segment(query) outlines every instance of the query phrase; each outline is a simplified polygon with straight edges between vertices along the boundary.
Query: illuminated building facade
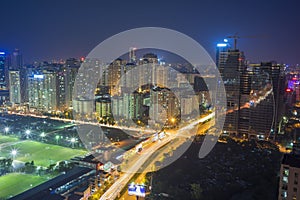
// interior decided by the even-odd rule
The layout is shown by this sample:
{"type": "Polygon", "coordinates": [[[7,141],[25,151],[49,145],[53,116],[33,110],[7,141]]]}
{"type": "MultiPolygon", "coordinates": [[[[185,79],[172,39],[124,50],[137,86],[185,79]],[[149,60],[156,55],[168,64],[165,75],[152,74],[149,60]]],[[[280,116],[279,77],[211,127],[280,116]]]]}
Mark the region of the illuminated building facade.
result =
{"type": "Polygon", "coordinates": [[[21,84],[20,71],[9,71],[9,87],[10,101],[13,105],[16,104],[20,104],[21,102],[21,84]]]}
{"type": "Polygon", "coordinates": [[[297,154],[285,154],[283,158],[280,171],[279,192],[278,196],[278,200],[296,200],[300,198],[300,186],[299,188],[300,180],[300,156],[297,154]]]}
{"type": "Polygon", "coordinates": [[[66,74],[65,85],[66,83],[65,89],[66,87],[66,107],[72,106],[73,91],[77,74],[81,64],[79,60],[74,58],[68,58],[65,63],[66,74]]]}
{"type": "Polygon", "coordinates": [[[7,82],[5,74],[6,69],[5,71],[6,58],[5,53],[5,52],[0,52],[0,90],[4,90],[7,89],[7,82]]]}
{"type": "Polygon", "coordinates": [[[285,110],[284,99],[285,87],[285,83],[283,71],[284,66],[273,62],[263,62],[258,64],[250,64],[251,72],[251,89],[253,98],[256,94],[257,98],[260,95],[261,102],[256,107],[251,105],[251,129],[260,134],[266,134],[272,138],[275,139],[278,129],[279,124],[285,110]],[[265,91],[264,97],[260,94],[264,93],[265,91]]]}
{"type": "Polygon", "coordinates": [[[35,74],[31,76],[28,77],[28,89],[29,103],[30,109],[33,109],[39,111],[52,111],[57,109],[57,105],[56,84],[56,73],[53,71],[43,71],[43,73],[39,74],[35,74]]]}
{"type": "Polygon", "coordinates": [[[244,132],[247,128],[247,124],[249,123],[248,113],[241,112],[240,107],[246,102],[248,89],[241,87],[245,85],[247,77],[245,77],[246,69],[247,69],[245,61],[244,53],[236,49],[231,49],[228,43],[221,43],[217,45],[217,66],[219,70],[225,86],[227,102],[227,113],[224,126],[224,130],[235,134],[239,134],[240,130],[244,132]]]}
{"type": "Polygon", "coordinates": [[[98,98],[97,100],[96,98],[96,112],[100,118],[106,117],[110,117],[112,113],[111,108],[112,107],[111,104],[111,100],[109,96],[110,95],[106,95],[106,96],[98,98]]]}
{"type": "Polygon", "coordinates": [[[6,66],[7,59],[6,54],[5,52],[0,52],[0,105],[1,105],[9,100],[9,92],[7,86],[8,86],[7,83],[6,66]]]}

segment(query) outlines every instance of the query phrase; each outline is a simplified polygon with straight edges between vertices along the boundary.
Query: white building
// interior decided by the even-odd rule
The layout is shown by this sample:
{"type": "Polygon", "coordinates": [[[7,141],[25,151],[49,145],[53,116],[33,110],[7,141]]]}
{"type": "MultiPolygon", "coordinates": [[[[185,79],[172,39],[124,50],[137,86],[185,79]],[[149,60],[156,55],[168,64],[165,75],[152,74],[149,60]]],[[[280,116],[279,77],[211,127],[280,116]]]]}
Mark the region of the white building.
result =
{"type": "Polygon", "coordinates": [[[56,76],[55,72],[51,71],[43,71],[43,73],[39,74],[35,74],[31,76],[28,77],[28,89],[29,103],[30,109],[35,109],[39,111],[47,111],[56,110],[57,106],[56,84],[56,76]]]}
{"type": "Polygon", "coordinates": [[[9,71],[9,86],[10,90],[9,91],[10,101],[13,105],[16,104],[20,104],[21,102],[21,92],[20,75],[20,71],[9,71]]]}

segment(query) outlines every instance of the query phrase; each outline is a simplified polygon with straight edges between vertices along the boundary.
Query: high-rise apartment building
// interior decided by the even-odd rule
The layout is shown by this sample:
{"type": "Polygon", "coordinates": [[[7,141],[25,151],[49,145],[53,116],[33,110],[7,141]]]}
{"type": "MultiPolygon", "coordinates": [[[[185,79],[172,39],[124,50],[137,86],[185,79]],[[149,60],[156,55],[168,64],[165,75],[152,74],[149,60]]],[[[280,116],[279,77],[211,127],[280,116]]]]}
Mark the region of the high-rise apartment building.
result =
{"type": "Polygon", "coordinates": [[[112,115],[111,104],[111,100],[109,95],[104,95],[106,96],[102,96],[96,99],[96,104],[95,108],[96,112],[100,118],[106,117],[110,117],[112,115]]]}
{"type": "Polygon", "coordinates": [[[69,98],[68,94],[68,90],[67,86],[68,86],[67,80],[67,76],[68,76],[66,67],[62,66],[57,73],[56,81],[56,89],[57,101],[57,105],[58,109],[63,110],[65,110],[68,106],[69,98]]]}
{"type": "Polygon", "coordinates": [[[10,101],[13,105],[16,104],[20,104],[21,102],[21,82],[20,71],[14,70],[16,71],[9,71],[9,81],[10,79],[9,86],[10,101]]]}
{"type": "Polygon", "coordinates": [[[280,65],[274,62],[264,62],[257,64],[250,64],[249,66],[251,70],[251,83],[252,97],[259,96],[260,94],[260,103],[255,106],[251,106],[251,129],[260,134],[268,134],[273,140],[278,132],[279,123],[282,119],[285,107],[284,103],[284,99],[285,83],[283,72],[283,65],[280,65]]]}
{"type": "Polygon", "coordinates": [[[285,154],[282,161],[280,172],[279,191],[278,196],[278,200],[295,200],[300,199],[300,186],[299,188],[300,180],[300,155],[296,154],[285,154]]]}
{"type": "Polygon", "coordinates": [[[120,81],[122,73],[122,69],[124,68],[125,62],[125,61],[121,59],[117,59],[111,63],[107,68],[103,75],[104,75],[103,79],[104,79],[106,84],[104,85],[108,86],[109,92],[111,95],[115,94],[119,91],[119,87],[115,87],[118,85],[120,85],[119,81],[120,81]]]}
{"type": "MultiPolygon", "coordinates": [[[[23,58],[21,53],[19,49],[15,49],[14,51],[7,56],[7,71],[6,73],[8,90],[10,85],[11,85],[10,80],[10,72],[8,71],[17,71],[19,72],[20,90],[20,103],[23,103],[28,101],[28,89],[27,85],[28,81],[27,79],[28,77],[27,73],[28,73],[26,66],[23,65],[23,58]]],[[[11,102],[15,101],[11,99],[10,99],[11,102]]],[[[13,83],[12,83],[13,86],[15,84],[13,83]]]]}
{"type": "Polygon", "coordinates": [[[191,105],[186,105],[192,102],[188,101],[191,99],[186,96],[184,96],[183,95],[181,99],[177,99],[181,97],[182,96],[178,95],[176,96],[174,92],[168,88],[153,87],[150,91],[150,105],[149,116],[151,120],[155,123],[163,125],[168,120],[173,118],[177,118],[181,113],[180,109],[181,107],[183,112],[184,110],[184,114],[190,114],[190,110],[192,109],[191,105]],[[182,105],[180,106],[178,101],[182,101],[182,105]]]}
{"type": "Polygon", "coordinates": [[[23,67],[23,61],[22,54],[21,54],[19,49],[15,49],[12,54],[9,55],[8,64],[10,70],[21,70],[19,69],[23,67]]]}
{"type": "Polygon", "coordinates": [[[0,105],[1,105],[6,102],[9,101],[9,94],[7,82],[8,77],[7,74],[7,57],[5,52],[0,52],[0,105]]]}
{"type": "Polygon", "coordinates": [[[115,96],[113,97],[113,101],[112,105],[113,109],[113,117],[118,120],[122,119],[122,118],[126,120],[138,119],[141,115],[142,101],[142,94],[137,92],[136,91],[131,93],[126,91],[123,91],[120,97],[115,96]]]}
{"type": "Polygon", "coordinates": [[[0,52],[0,90],[4,90],[7,89],[7,82],[5,72],[6,56],[5,52],[0,52]]]}
{"type": "Polygon", "coordinates": [[[224,127],[225,132],[240,134],[246,136],[254,136],[263,135],[263,137],[274,138],[277,132],[279,123],[282,117],[284,106],[281,102],[283,102],[284,86],[283,66],[279,65],[274,62],[265,62],[258,64],[247,64],[243,53],[237,49],[232,49],[228,43],[219,43],[217,51],[217,65],[225,86],[227,101],[227,112],[224,127]]]}
{"type": "Polygon", "coordinates": [[[29,103],[30,109],[33,109],[39,111],[50,111],[55,110],[57,109],[57,105],[56,84],[56,75],[55,71],[48,71],[44,70],[42,73],[33,75],[28,77],[28,89],[29,103]]]}
{"type": "Polygon", "coordinates": [[[247,112],[241,111],[241,105],[243,105],[247,99],[247,97],[249,90],[247,87],[248,82],[246,74],[247,69],[245,60],[244,53],[236,49],[231,49],[227,43],[222,43],[217,45],[217,66],[219,70],[225,86],[227,102],[227,114],[225,119],[224,130],[232,133],[237,134],[241,131],[247,130],[247,124],[249,123],[248,114],[247,112]]]}
{"type": "Polygon", "coordinates": [[[81,64],[80,61],[74,58],[69,58],[71,59],[67,59],[65,63],[65,67],[67,71],[66,74],[67,75],[65,80],[66,84],[66,106],[68,107],[72,105],[73,93],[73,91],[77,74],[81,64]]]}

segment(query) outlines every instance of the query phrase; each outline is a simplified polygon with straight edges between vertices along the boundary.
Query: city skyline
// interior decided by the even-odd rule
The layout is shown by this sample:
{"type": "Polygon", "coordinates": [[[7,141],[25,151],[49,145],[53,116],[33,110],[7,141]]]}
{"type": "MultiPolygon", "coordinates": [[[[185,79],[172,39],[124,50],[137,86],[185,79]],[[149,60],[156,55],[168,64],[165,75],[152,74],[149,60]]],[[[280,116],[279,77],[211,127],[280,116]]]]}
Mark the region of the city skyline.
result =
{"type": "Polygon", "coordinates": [[[0,62],[0,199],[22,200],[43,199],[68,200],[72,199],[95,200],[157,200],[168,199],[189,200],[237,199],[292,200],[300,198],[299,178],[300,170],[300,44],[299,10],[300,2],[293,0],[285,3],[281,0],[251,1],[228,0],[172,1],[142,1],[56,0],[39,2],[32,0],[22,1],[1,1],[0,62]]]}
{"type": "Polygon", "coordinates": [[[286,3],[280,1],[264,2],[254,1],[249,2],[233,1],[214,1],[214,3],[206,1],[193,2],[184,4],[177,2],[162,2],[152,1],[152,6],[138,2],[119,2],[117,7],[114,2],[89,1],[84,3],[80,1],[64,2],[55,2],[51,1],[39,3],[33,1],[19,2],[17,8],[13,1],[1,2],[5,8],[0,15],[4,20],[1,25],[5,28],[0,34],[1,51],[11,52],[15,48],[19,48],[23,52],[25,64],[36,61],[65,59],[71,57],[85,57],[96,45],[112,35],[133,28],[151,26],[170,28],[185,33],[200,43],[206,49],[213,59],[215,59],[215,45],[223,38],[236,34],[241,37],[238,42],[238,47],[247,53],[246,57],[251,61],[255,62],[276,60],[278,63],[294,65],[300,63],[297,57],[297,53],[300,49],[299,45],[300,39],[296,36],[300,29],[297,25],[298,13],[296,9],[300,3],[293,1],[286,3]]]}

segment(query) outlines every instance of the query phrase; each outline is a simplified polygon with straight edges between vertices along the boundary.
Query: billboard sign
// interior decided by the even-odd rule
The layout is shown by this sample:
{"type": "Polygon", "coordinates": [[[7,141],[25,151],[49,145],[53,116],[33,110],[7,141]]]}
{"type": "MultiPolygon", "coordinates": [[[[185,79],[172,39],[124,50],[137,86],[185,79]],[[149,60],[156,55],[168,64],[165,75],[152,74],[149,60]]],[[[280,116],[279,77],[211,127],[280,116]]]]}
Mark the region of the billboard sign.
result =
{"type": "Polygon", "coordinates": [[[42,75],[34,74],[34,78],[39,79],[43,79],[44,77],[44,75],[42,75]]]}
{"type": "Polygon", "coordinates": [[[146,187],[143,185],[142,185],[131,183],[128,187],[128,195],[133,195],[141,197],[145,197],[146,191],[146,187]]]}

